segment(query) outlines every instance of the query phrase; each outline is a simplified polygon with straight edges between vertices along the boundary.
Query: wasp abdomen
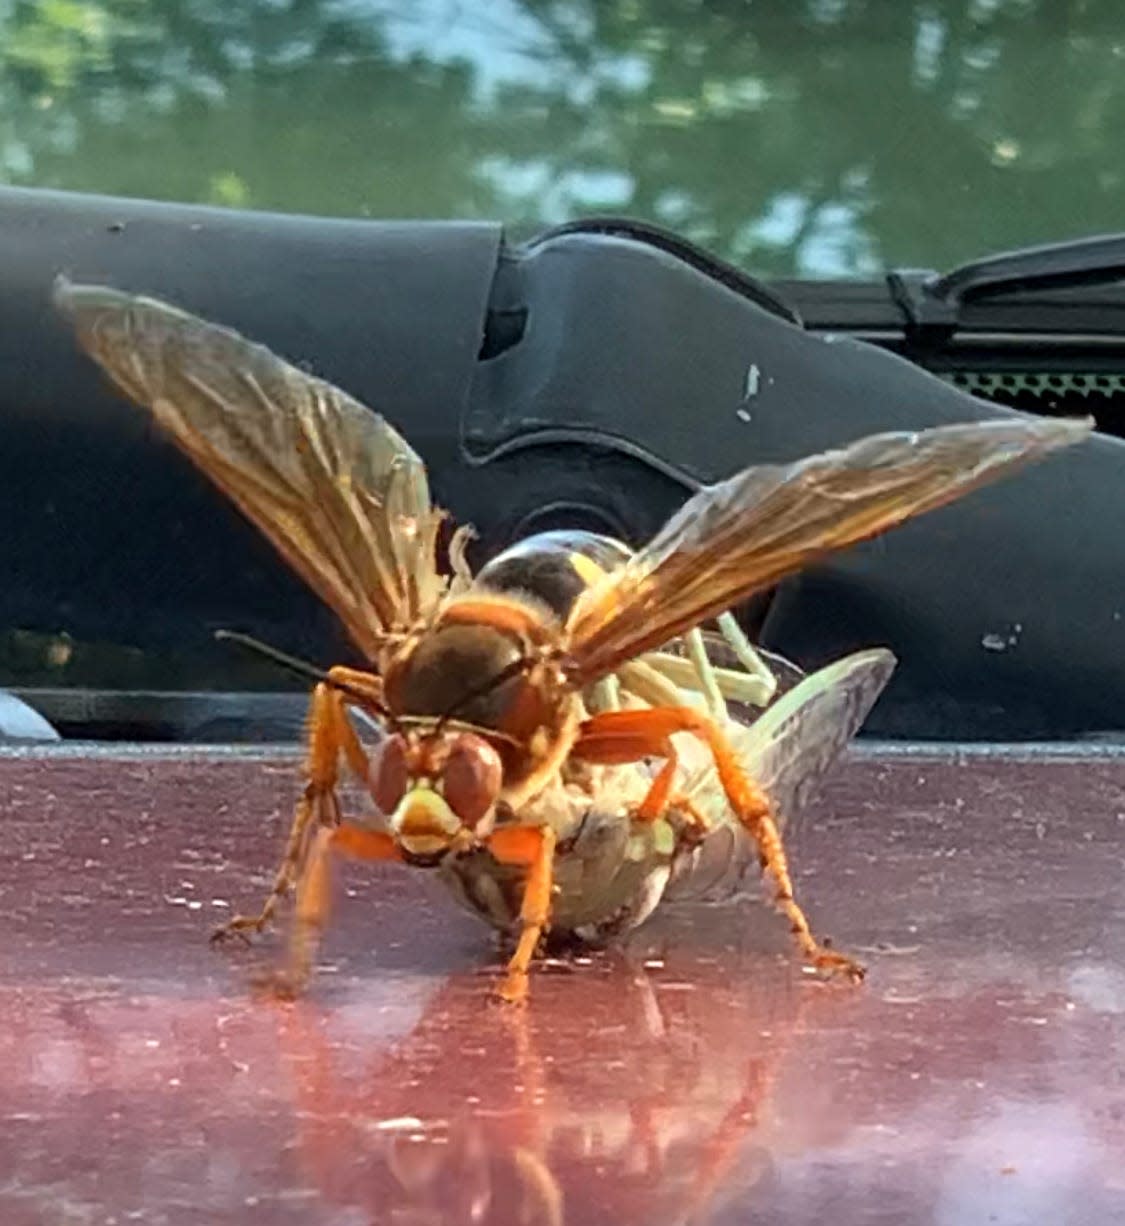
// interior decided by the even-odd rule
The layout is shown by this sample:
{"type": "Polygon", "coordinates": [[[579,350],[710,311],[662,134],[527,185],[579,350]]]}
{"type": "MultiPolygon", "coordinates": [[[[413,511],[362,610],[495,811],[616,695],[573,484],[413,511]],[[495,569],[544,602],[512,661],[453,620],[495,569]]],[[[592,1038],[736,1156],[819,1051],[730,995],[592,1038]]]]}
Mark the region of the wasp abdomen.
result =
{"type": "Polygon", "coordinates": [[[497,592],[526,593],[551,609],[560,620],[565,620],[579,595],[606,573],[619,567],[633,556],[632,549],[617,539],[583,530],[554,530],[533,535],[509,547],[486,564],[476,576],[476,584],[497,592]]]}

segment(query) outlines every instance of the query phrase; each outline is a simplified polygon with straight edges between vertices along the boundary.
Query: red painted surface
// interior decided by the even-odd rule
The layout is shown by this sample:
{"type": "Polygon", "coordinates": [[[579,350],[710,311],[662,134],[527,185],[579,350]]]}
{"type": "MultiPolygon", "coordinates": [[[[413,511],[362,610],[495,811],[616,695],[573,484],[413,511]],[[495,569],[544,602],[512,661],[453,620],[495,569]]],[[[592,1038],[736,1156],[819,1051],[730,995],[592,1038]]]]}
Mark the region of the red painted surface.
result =
{"type": "Polygon", "coordinates": [[[857,761],[838,772],[794,845],[799,894],[818,928],[870,962],[869,980],[859,988],[817,986],[794,972],[781,923],[753,904],[664,913],[619,953],[541,967],[525,1013],[492,1006],[486,993],[497,966],[490,935],[448,901],[437,882],[398,866],[347,866],[319,977],[305,1000],[288,1006],[252,1000],[245,981],[256,960],[277,955],[276,934],[251,953],[211,951],[205,937],[230,908],[256,904],[271,875],[298,784],[292,762],[240,757],[89,759],[40,755],[0,758],[0,911],[0,1223],[30,1223],[568,1223],[759,1222],[1105,1223],[1125,1220],[1125,760],[898,759],[857,761]]]}

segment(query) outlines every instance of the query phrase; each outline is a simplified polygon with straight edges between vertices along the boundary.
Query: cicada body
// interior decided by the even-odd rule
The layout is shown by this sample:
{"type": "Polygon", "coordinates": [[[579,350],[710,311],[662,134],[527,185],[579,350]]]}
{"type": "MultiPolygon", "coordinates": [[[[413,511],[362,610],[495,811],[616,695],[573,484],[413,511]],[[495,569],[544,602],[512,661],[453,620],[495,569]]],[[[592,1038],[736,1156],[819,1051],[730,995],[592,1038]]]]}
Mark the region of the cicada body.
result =
{"type": "MultiPolygon", "coordinates": [[[[728,698],[766,713],[749,728],[795,757],[788,781],[814,772],[828,694],[874,696],[885,664],[842,661],[839,674],[819,674],[777,698],[777,678],[741,634],[728,611],[800,568],[1086,437],[1093,424],[1011,415],[913,433],[884,433],[790,463],[753,466],[694,494],[654,538],[633,552],[601,543],[569,552],[579,583],[561,583],[555,542],[540,573],[526,544],[474,580],[464,555],[465,528],[439,549],[443,513],[432,505],[422,460],[382,416],[232,331],[152,299],[59,282],[55,300],[72,318],[80,343],[130,398],[142,405],[336,613],[369,667],[327,669],[312,692],[305,786],[273,888],[259,915],[235,918],[219,935],[260,930],[285,896],[296,895],[288,965],[273,981],[278,991],[296,991],[307,979],[327,913],[331,861],[338,855],[393,862],[496,885],[514,919],[516,944],[499,991],[508,1002],[524,999],[530,964],[551,925],[597,934],[634,921],[652,908],[662,877],[680,873],[717,827],[728,826],[753,848],[806,961],[819,972],[859,979],[864,971],[854,960],[819,943],[795,898],[771,792],[753,773],[771,760],[740,744],[725,707],[728,698]],[[341,812],[336,786],[344,764],[367,785],[377,820],[341,812]],[[715,619],[740,666],[720,674],[708,662],[700,627],[715,619]],[[350,719],[358,710],[384,733],[369,755],[350,719]],[[458,872],[475,859],[505,872],[458,872]],[[770,710],[791,711],[789,724],[770,725],[770,710]]],[[[836,750],[853,732],[854,711],[828,732],[836,750]]],[[[479,913],[501,914],[494,900],[475,904],[479,913]]]]}
{"type": "MultiPolygon", "coordinates": [[[[562,940],[598,945],[640,926],[664,899],[726,901],[748,886],[759,861],[756,847],[734,819],[713,762],[686,743],[679,800],[656,821],[637,821],[632,811],[651,781],[650,773],[634,767],[619,768],[588,791],[574,788],[555,812],[559,827],[551,933],[562,940]]],[[[886,649],[869,649],[844,658],[803,679],[748,725],[731,720],[725,729],[742,768],[753,777],[769,801],[779,831],[786,835],[791,821],[806,810],[822,780],[838,760],[892,676],[896,658],[886,649]]],[[[511,931],[518,917],[523,878],[483,849],[444,862],[441,873],[462,905],[501,932],[511,931]]]]}

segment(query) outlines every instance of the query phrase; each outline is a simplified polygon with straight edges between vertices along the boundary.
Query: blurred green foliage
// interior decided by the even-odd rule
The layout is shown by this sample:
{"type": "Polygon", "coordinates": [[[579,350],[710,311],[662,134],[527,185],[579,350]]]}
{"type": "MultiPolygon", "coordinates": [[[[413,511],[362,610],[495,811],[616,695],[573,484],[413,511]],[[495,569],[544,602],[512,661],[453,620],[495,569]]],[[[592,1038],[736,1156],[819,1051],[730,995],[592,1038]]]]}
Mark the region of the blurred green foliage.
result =
{"type": "Polygon", "coordinates": [[[945,267],[986,251],[1119,228],[1125,156],[1125,7],[1112,0],[313,0],[0,0],[0,181],[247,207],[371,217],[490,217],[509,221],[518,235],[593,210],[625,212],[662,222],[762,274],[845,276],[871,274],[892,263],[945,267]]]}

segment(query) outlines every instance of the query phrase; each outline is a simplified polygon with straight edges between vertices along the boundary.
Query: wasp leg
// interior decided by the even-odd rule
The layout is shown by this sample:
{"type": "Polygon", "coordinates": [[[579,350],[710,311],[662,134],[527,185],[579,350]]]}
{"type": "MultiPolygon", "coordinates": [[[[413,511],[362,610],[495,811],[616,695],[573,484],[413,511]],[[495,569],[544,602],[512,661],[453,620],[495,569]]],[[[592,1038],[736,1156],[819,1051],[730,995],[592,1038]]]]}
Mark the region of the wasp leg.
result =
{"type": "MultiPolygon", "coordinates": [[[[314,690],[309,711],[306,773],[308,781],[295,813],[284,854],[272,887],[259,913],[253,916],[237,915],[212,933],[210,942],[215,943],[236,935],[245,940],[249,932],[260,932],[272,917],[279,903],[289,892],[300,874],[308,849],[310,831],[319,825],[336,826],[341,819],[335,793],[339,753],[343,752],[352,770],[365,780],[368,772],[367,757],[347,717],[343,693],[321,682],[314,690]]],[[[353,689],[362,687],[376,697],[382,692],[378,679],[352,669],[334,668],[328,674],[330,680],[344,681],[353,689]]]]}
{"type": "Polygon", "coordinates": [[[742,771],[727,737],[711,719],[693,708],[666,708],[604,713],[583,723],[572,752],[577,757],[604,764],[622,764],[657,755],[667,759],[641,806],[638,816],[644,817],[670,802],[677,760],[669,738],[678,732],[692,733],[707,742],[715,762],[721,784],[737,818],[756,843],[762,867],[774,881],[776,906],[785,914],[803,954],[817,970],[858,980],[864,977],[864,967],[847,956],[824,947],[813,937],[808,921],[795,899],[783,843],[766,797],[742,771]]]}
{"type": "Polygon", "coordinates": [[[645,750],[626,760],[634,760],[639,757],[657,756],[664,758],[664,763],[645,796],[632,815],[635,820],[653,822],[664,816],[672,809],[677,810],[690,824],[698,835],[706,834],[712,824],[693,799],[685,793],[673,791],[679,760],[677,752],[670,738],[666,737],[658,742],[647,741],[645,750]]]}
{"type": "Polygon", "coordinates": [[[684,792],[677,792],[670,795],[666,812],[673,811],[684,821],[683,833],[688,841],[701,841],[712,829],[712,822],[695,801],[684,792]]]}
{"type": "Polygon", "coordinates": [[[508,964],[506,978],[497,990],[499,997],[511,1003],[520,1003],[526,999],[528,988],[528,969],[549,919],[553,880],[553,861],[556,838],[555,832],[548,827],[510,826],[495,831],[486,841],[489,851],[502,864],[528,866],[520,917],[521,932],[517,947],[508,964]]]}
{"type": "Polygon", "coordinates": [[[563,1205],[564,1201],[562,1187],[543,1156],[526,1147],[518,1146],[513,1150],[513,1157],[517,1172],[522,1182],[524,1194],[522,1199],[520,1221],[540,1220],[550,1226],[561,1226],[564,1221],[563,1205]]]}
{"type": "Polygon", "coordinates": [[[296,902],[285,968],[266,973],[257,980],[257,985],[284,999],[294,999],[308,983],[322,934],[327,922],[331,901],[331,858],[334,853],[344,853],[356,858],[372,860],[392,860],[401,858],[392,836],[382,832],[370,832],[345,824],[332,828],[322,825],[313,834],[309,851],[296,884],[296,902]]]}

